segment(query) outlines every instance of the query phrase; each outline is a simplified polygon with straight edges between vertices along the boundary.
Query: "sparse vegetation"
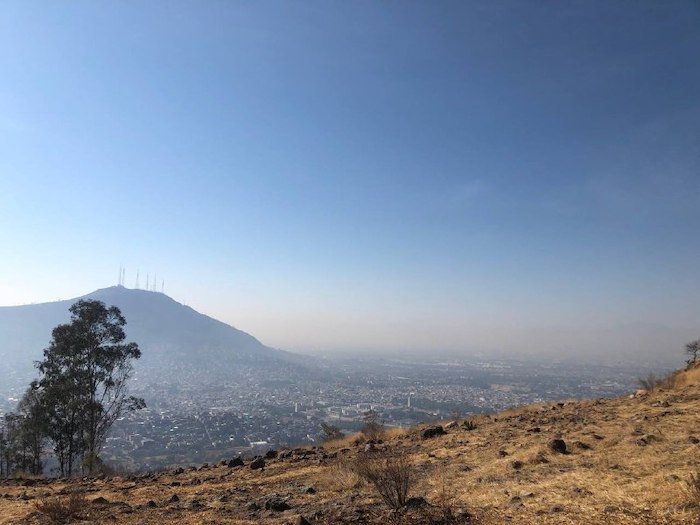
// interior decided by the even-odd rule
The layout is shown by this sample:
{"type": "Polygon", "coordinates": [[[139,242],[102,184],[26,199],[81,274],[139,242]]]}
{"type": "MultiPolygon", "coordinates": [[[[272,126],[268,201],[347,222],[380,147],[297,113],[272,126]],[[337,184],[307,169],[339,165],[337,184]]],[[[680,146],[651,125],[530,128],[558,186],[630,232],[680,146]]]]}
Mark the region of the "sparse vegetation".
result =
{"type": "Polygon", "coordinates": [[[477,424],[472,420],[465,420],[462,425],[465,430],[470,431],[476,430],[477,426],[477,424]]]}
{"type": "Polygon", "coordinates": [[[685,352],[689,355],[689,359],[686,361],[688,365],[695,363],[698,359],[698,353],[700,353],[700,338],[699,340],[691,341],[685,345],[685,352]]]}
{"type": "Polygon", "coordinates": [[[689,496],[691,504],[698,508],[700,511],[700,472],[696,472],[694,473],[690,473],[689,477],[686,481],[686,486],[689,496]]]}
{"type": "Polygon", "coordinates": [[[365,413],[363,420],[363,426],[361,430],[367,441],[377,442],[381,440],[384,434],[385,430],[384,424],[380,421],[378,412],[371,410],[365,413]]]}
{"type": "Polygon", "coordinates": [[[87,500],[84,492],[77,490],[65,496],[54,496],[48,497],[36,503],[35,508],[39,513],[47,517],[52,524],[62,524],[67,522],[73,518],[77,517],[87,504],[87,500]]]}
{"type": "Polygon", "coordinates": [[[343,433],[337,426],[323,422],[322,421],[320,425],[323,435],[324,441],[330,441],[341,440],[345,437],[343,433]]]}
{"type": "Polygon", "coordinates": [[[659,388],[670,389],[674,388],[676,384],[677,374],[675,372],[663,377],[657,377],[655,374],[651,373],[645,378],[639,378],[638,381],[641,387],[646,391],[651,392],[659,388]]]}
{"type": "Polygon", "coordinates": [[[401,514],[405,508],[414,478],[413,468],[406,453],[396,451],[385,450],[357,455],[353,470],[373,487],[382,500],[397,516],[401,514]]]}
{"type": "Polygon", "coordinates": [[[348,459],[341,457],[336,460],[323,470],[319,478],[319,483],[326,489],[332,492],[346,493],[352,490],[357,489],[363,485],[364,481],[357,472],[352,463],[348,459]]]}

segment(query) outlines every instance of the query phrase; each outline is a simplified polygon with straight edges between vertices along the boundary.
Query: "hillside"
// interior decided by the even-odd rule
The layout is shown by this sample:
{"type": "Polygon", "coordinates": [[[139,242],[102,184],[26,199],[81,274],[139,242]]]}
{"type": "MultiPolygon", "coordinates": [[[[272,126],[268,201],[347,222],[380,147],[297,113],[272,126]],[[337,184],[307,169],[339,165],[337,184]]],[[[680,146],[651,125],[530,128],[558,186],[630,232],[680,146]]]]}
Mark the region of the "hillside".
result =
{"type": "Polygon", "coordinates": [[[169,371],[184,367],[202,369],[213,376],[226,374],[233,368],[244,366],[259,368],[271,367],[283,369],[291,363],[298,364],[304,362],[300,356],[267,347],[251,335],[196,311],[161,293],[115,286],[95,291],[85,296],[63,301],[23,306],[0,307],[0,340],[4,341],[0,349],[0,374],[15,369],[24,370],[31,369],[33,361],[41,359],[42,349],[48,345],[53,327],[69,320],[69,307],[79,299],[95,299],[120,308],[127,321],[127,339],[138,342],[144,356],[137,364],[137,369],[148,372],[156,371],[167,377],[169,371]]]}
{"type": "MultiPolygon", "coordinates": [[[[176,520],[179,524],[268,524],[305,523],[300,516],[312,523],[387,523],[387,511],[370,486],[361,482],[348,468],[367,454],[385,454],[387,450],[399,451],[409,458],[415,481],[410,491],[413,496],[425,498],[430,506],[445,500],[459,518],[449,523],[506,524],[693,524],[699,518],[700,493],[691,491],[687,482],[700,468],[700,368],[682,373],[675,388],[657,390],[645,396],[533,405],[475,420],[476,428],[468,431],[463,425],[447,426],[446,434],[424,439],[422,426],[405,432],[392,431],[383,443],[371,447],[352,438],[320,448],[281,451],[277,458],[267,460],[264,469],[224,465],[191,467],[160,473],[84,480],[12,480],[0,483],[0,523],[49,524],[47,517],[36,511],[35,503],[76,490],[85,491],[88,503],[81,508],[75,523],[157,524],[176,520]],[[567,450],[557,452],[550,446],[553,439],[563,439],[567,450]]],[[[407,523],[447,523],[415,509],[407,523]]]]}

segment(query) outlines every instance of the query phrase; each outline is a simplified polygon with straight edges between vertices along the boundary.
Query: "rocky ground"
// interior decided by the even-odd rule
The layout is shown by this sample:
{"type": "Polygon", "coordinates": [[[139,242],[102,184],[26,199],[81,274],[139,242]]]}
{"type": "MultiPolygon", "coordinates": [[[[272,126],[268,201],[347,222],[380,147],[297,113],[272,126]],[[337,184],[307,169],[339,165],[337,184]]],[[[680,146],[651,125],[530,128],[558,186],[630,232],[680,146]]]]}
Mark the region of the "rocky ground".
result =
{"type": "Polygon", "coordinates": [[[77,492],[78,509],[71,523],[155,524],[276,524],[387,523],[392,516],[372,486],[357,476],[353,466],[364,458],[399,453],[409,462],[413,480],[410,487],[411,508],[405,516],[404,523],[559,524],[700,524],[700,487],[694,490],[691,480],[700,470],[700,369],[681,374],[678,387],[661,389],[639,397],[534,405],[475,420],[476,429],[459,422],[444,423],[442,430],[418,427],[405,432],[393,432],[374,446],[357,437],[317,448],[286,450],[253,464],[227,460],[222,463],[133,476],[65,480],[19,479],[0,482],[0,524],[50,524],[53,519],[39,509],[48,502],[66,503],[71,493],[77,492]]]}

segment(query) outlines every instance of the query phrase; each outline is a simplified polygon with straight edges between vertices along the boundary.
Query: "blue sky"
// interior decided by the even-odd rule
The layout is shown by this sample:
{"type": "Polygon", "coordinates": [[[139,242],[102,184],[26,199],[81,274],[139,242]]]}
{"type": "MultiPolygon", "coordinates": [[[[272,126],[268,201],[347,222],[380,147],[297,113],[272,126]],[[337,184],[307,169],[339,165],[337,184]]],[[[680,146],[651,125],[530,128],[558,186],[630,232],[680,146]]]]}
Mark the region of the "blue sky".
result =
{"type": "Polygon", "coordinates": [[[127,286],[155,271],[169,295],[279,347],[301,350],[370,348],[471,350],[508,346],[532,333],[545,334],[570,327],[598,330],[626,323],[658,323],[683,330],[696,329],[700,304],[700,63],[700,5],[696,2],[223,2],[4,2],[0,12],[0,223],[0,305],[69,298],[115,283],[120,263],[127,268],[127,286]]]}

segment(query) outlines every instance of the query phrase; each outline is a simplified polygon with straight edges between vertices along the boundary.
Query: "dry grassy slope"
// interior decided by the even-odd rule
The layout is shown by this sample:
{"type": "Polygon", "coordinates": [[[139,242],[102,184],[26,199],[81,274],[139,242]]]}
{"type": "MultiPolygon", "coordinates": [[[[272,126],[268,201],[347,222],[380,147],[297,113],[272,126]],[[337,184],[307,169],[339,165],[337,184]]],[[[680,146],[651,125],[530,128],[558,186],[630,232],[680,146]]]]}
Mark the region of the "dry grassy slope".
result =
{"type": "MultiPolygon", "coordinates": [[[[534,405],[477,420],[478,428],[469,432],[460,427],[448,430],[448,435],[422,440],[419,428],[391,436],[383,446],[398,447],[410,455],[418,480],[412,492],[434,503],[439,493],[450,492],[456,507],[466,508],[483,524],[521,523],[564,524],[692,524],[698,515],[685,481],[700,468],[700,368],[681,376],[682,386],[669,390],[660,390],[644,397],[534,405]],[[570,452],[566,454],[555,453],[547,444],[554,438],[564,438],[570,452]]],[[[351,460],[365,447],[337,444],[318,450],[299,450],[289,458],[271,460],[263,471],[248,468],[206,467],[181,473],[167,472],[143,477],[60,481],[10,481],[0,484],[0,523],[48,523],[47,519],[35,511],[35,502],[79,487],[86,491],[89,502],[103,496],[108,504],[88,503],[75,523],[156,524],[176,521],[180,524],[294,524],[300,514],[317,523],[384,523],[382,506],[368,486],[353,486],[355,479],[337,464],[340,458],[351,460]],[[293,508],[282,512],[264,509],[265,501],[276,495],[285,500],[293,508]],[[168,503],[173,494],[180,502],[168,503]],[[306,492],[312,485],[318,492],[306,492]]]]}

